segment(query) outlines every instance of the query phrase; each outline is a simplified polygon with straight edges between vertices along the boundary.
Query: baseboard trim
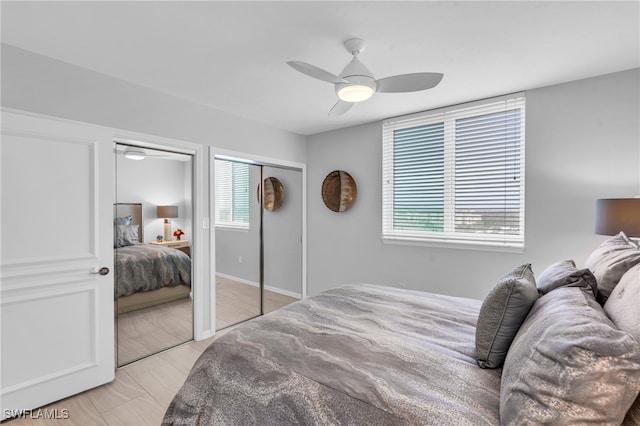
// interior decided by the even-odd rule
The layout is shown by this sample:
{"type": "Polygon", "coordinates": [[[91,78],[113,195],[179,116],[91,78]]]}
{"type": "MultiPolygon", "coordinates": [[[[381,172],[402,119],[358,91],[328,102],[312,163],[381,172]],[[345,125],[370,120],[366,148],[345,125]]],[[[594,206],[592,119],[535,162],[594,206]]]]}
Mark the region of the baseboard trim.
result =
{"type": "MultiPolygon", "coordinates": [[[[265,285],[264,288],[269,291],[298,299],[302,299],[302,294],[278,288],[273,286],[265,285]]],[[[217,272],[219,273],[215,274],[223,278],[235,281],[255,287],[259,287],[260,286],[258,282],[248,280],[230,275],[217,272]]]]}

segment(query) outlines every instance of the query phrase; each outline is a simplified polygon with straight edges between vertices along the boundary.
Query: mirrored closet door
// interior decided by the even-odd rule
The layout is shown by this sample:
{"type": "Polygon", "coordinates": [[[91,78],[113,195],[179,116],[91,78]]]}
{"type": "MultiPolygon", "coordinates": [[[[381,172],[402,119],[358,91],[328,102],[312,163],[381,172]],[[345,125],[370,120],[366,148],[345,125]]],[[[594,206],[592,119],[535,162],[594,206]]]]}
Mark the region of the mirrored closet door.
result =
{"type": "Polygon", "coordinates": [[[302,295],[302,171],[257,164],[252,161],[231,160],[217,158],[215,162],[215,187],[216,273],[216,331],[272,311],[300,299],[302,295]]]}
{"type": "Polygon", "coordinates": [[[124,144],[116,144],[116,201],[114,208],[115,306],[117,365],[121,366],[193,339],[193,319],[191,241],[193,225],[192,190],[192,156],[183,154],[145,148],[124,144]]]}
{"type": "Polygon", "coordinates": [[[260,274],[260,207],[258,203],[256,189],[259,183],[261,170],[260,166],[243,162],[215,159],[215,187],[216,275],[216,329],[221,329],[257,316],[261,315],[260,274]]]}
{"type": "MultiPolygon", "coordinates": [[[[263,170],[265,194],[265,200],[263,208],[263,232],[264,284],[263,299],[264,313],[270,312],[302,298],[302,172],[298,170],[264,166],[263,170]],[[283,195],[281,203],[275,211],[270,205],[269,181],[275,178],[279,181],[278,185],[282,187],[283,195]]],[[[277,201],[278,197],[274,189],[274,197],[277,201]]]]}

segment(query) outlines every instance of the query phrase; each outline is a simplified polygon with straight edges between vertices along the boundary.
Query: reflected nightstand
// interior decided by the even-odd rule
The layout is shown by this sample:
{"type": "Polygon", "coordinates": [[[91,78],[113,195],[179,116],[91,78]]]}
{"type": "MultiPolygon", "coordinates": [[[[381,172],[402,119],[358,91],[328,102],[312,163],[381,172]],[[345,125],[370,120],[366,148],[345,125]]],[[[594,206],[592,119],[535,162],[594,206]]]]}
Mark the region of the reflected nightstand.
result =
{"type": "Polygon", "coordinates": [[[186,253],[189,257],[191,256],[190,249],[190,244],[188,240],[174,240],[170,241],[162,241],[160,242],[156,241],[152,241],[148,243],[154,245],[159,245],[172,248],[177,249],[186,253]]]}

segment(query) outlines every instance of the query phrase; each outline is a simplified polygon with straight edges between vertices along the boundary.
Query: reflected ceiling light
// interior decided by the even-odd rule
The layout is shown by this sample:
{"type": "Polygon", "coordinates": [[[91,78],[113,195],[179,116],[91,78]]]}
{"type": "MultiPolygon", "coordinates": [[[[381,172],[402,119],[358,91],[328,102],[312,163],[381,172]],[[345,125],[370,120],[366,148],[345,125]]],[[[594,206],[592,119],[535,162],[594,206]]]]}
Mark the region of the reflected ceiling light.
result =
{"type": "Polygon", "coordinates": [[[141,160],[145,159],[146,155],[145,152],[139,150],[135,150],[127,149],[124,153],[125,158],[133,160],[141,160]]]}

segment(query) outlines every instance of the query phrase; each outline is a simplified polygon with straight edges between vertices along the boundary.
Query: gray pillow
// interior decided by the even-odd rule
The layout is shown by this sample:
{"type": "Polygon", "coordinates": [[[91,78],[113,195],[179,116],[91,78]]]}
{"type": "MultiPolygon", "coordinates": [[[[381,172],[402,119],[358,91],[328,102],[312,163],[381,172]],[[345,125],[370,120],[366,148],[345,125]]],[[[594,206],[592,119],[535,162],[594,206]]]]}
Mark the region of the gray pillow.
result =
{"type": "Polygon", "coordinates": [[[620,424],[640,391],[640,345],[627,333],[618,329],[609,319],[588,288],[562,287],[540,297],[531,310],[516,336],[507,355],[502,373],[500,404],[500,424],[620,424]]]}
{"type": "Polygon", "coordinates": [[[114,247],[119,248],[133,245],[138,244],[138,225],[114,225],[114,247]]]}
{"type": "Polygon", "coordinates": [[[585,263],[585,267],[589,268],[593,273],[597,280],[599,301],[604,304],[609,296],[624,274],[635,265],[640,263],[640,248],[628,239],[624,233],[620,232],[618,235],[606,240],[595,250],[591,254],[585,263]]]}
{"type": "Polygon", "coordinates": [[[485,299],[480,310],[476,328],[476,352],[477,364],[482,368],[497,368],[502,366],[512,341],[525,317],[538,296],[535,280],[530,264],[524,264],[500,279],[494,288],[485,299]]]}
{"type": "Polygon", "coordinates": [[[614,289],[604,306],[604,310],[617,327],[632,335],[640,344],[640,263],[625,273],[618,284],[614,289]]]}
{"type": "Polygon", "coordinates": [[[133,218],[129,215],[130,216],[120,217],[116,217],[114,220],[114,225],[130,225],[131,223],[133,218]]]}
{"type": "Polygon", "coordinates": [[[577,269],[574,260],[566,260],[552,264],[548,267],[537,277],[536,282],[540,295],[545,294],[557,288],[568,286],[573,287],[583,287],[591,289],[594,295],[597,296],[597,282],[592,272],[588,269],[577,269]]]}

